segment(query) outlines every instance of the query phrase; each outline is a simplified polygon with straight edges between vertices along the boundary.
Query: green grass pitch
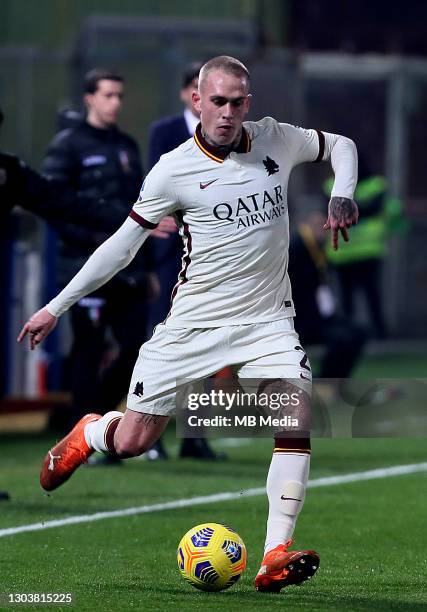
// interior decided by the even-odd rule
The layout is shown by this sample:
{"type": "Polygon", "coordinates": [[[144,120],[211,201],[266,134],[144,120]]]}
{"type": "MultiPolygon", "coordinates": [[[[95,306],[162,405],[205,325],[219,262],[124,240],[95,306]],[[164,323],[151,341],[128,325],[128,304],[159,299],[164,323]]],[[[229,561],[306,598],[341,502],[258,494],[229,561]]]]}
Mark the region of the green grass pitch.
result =
{"type": "MultiPolygon", "coordinates": [[[[320,569],[312,580],[301,586],[286,589],[280,595],[258,594],[253,587],[253,579],[261,560],[267,510],[266,496],[249,497],[228,501],[66,526],[0,538],[0,593],[17,592],[73,592],[75,606],[6,606],[0,603],[0,609],[105,611],[150,610],[260,611],[281,610],[314,612],[321,611],[412,611],[427,611],[427,560],[426,523],[427,473],[421,473],[310,489],[295,532],[296,546],[315,548],[321,555],[320,569]],[[244,539],[248,550],[248,568],[237,585],[222,593],[200,593],[181,579],[176,566],[176,547],[183,534],[193,525],[206,521],[223,522],[234,527],[244,539]]],[[[260,439],[226,447],[219,440],[215,444],[230,455],[226,463],[205,463],[173,459],[158,464],[129,459],[122,467],[95,468],[83,467],[62,487],[50,495],[43,492],[38,483],[39,468],[44,455],[54,440],[52,435],[5,435],[0,435],[0,490],[10,491],[11,501],[0,503],[0,529],[101,511],[148,505],[197,496],[264,486],[272,448],[270,440],[260,439]]],[[[310,479],[397,465],[427,462],[426,439],[394,439],[314,439],[310,479]]],[[[386,358],[364,358],[355,374],[362,377],[382,376],[425,377],[427,363],[424,356],[406,357],[391,355],[386,358]]],[[[175,431],[171,427],[167,434],[167,446],[176,448],[175,431]]]]}
{"type": "MultiPolygon", "coordinates": [[[[297,546],[314,548],[321,553],[321,566],[316,576],[302,586],[285,589],[280,595],[260,594],[253,589],[253,579],[261,560],[267,507],[266,497],[250,497],[229,501],[61,527],[0,538],[1,592],[73,592],[75,609],[92,611],[99,608],[105,611],[132,610],[238,610],[241,606],[246,611],[285,609],[293,611],[360,610],[368,611],[427,610],[426,579],[427,575],[425,513],[427,474],[417,474],[310,489],[295,534],[297,546]],[[176,545],[188,528],[204,521],[224,522],[233,526],[243,538],[248,550],[248,568],[236,586],[222,593],[200,593],[180,578],[176,565],[176,545]]],[[[225,463],[204,463],[174,459],[159,463],[130,460],[121,467],[95,468],[82,467],[62,488],[48,496],[38,486],[38,472],[41,459],[52,441],[52,436],[4,436],[0,437],[1,487],[11,493],[11,501],[0,503],[0,529],[75,515],[156,503],[212,493],[264,486],[271,453],[271,442],[265,439],[226,448],[230,460],[225,463]]],[[[311,478],[347,473],[388,466],[426,461],[426,445],[423,439],[354,440],[314,440],[311,478]]],[[[28,606],[22,609],[70,610],[70,606],[28,606]]]]}

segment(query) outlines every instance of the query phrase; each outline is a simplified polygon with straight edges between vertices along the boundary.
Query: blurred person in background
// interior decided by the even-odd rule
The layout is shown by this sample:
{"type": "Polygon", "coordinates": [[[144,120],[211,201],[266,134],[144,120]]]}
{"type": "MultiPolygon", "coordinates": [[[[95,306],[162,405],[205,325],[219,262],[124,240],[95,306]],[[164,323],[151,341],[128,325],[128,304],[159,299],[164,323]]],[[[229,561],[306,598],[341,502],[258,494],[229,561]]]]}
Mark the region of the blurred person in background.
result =
{"type": "Polygon", "coordinates": [[[328,267],[326,255],[326,237],[323,227],[325,214],[320,210],[313,210],[304,216],[304,222],[299,223],[296,230],[291,236],[289,248],[289,273],[292,285],[292,295],[296,309],[295,327],[303,346],[322,345],[325,349],[317,375],[321,378],[345,378],[349,377],[362,352],[366,339],[366,332],[363,327],[353,322],[347,317],[337,314],[335,299],[328,278],[328,267]]]}
{"type": "MultiPolygon", "coordinates": [[[[37,172],[18,156],[12,153],[0,151],[0,283],[3,299],[0,305],[3,320],[7,320],[10,303],[8,299],[12,284],[11,254],[18,227],[11,217],[11,212],[19,207],[26,211],[34,214],[51,224],[56,222],[83,223],[94,231],[109,233],[112,225],[118,227],[125,219],[127,213],[117,203],[111,202],[107,219],[100,202],[83,194],[77,194],[70,188],[66,189],[61,182],[48,179],[37,172]]],[[[5,393],[8,385],[4,369],[0,369],[0,399],[5,393]]],[[[0,330],[0,346],[7,345],[7,329],[3,327],[0,330]]],[[[0,127],[5,118],[0,108],[0,127]]]]}
{"type": "Polygon", "coordinates": [[[200,69],[204,63],[196,61],[187,65],[184,70],[182,76],[182,83],[180,93],[180,98],[184,106],[183,112],[179,114],[162,118],[152,123],[150,128],[148,158],[149,169],[151,169],[158,161],[162,155],[172,150],[193,136],[200,119],[200,114],[194,107],[192,103],[192,93],[198,89],[198,80],[200,69]]]}
{"type": "MultiPolygon", "coordinates": [[[[199,72],[202,66],[202,62],[192,62],[185,69],[182,76],[182,84],[180,92],[180,98],[184,105],[184,111],[177,115],[164,117],[152,123],[149,129],[149,135],[148,156],[149,170],[158,162],[161,156],[171,151],[194,135],[199,120],[199,114],[192,104],[192,93],[197,90],[199,72]]],[[[152,328],[165,319],[169,311],[172,290],[176,283],[182,265],[183,247],[181,238],[176,230],[167,240],[152,239],[153,250],[156,270],[159,277],[161,288],[159,297],[150,308],[150,324],[152,328]]]]}
{"type": "MultiPolygon", "coordinates": [[[[152,123],[149,132],[148,160],[150,169],[157,163],[162,155],[168,153],[193,136],[200,119],[200,114],[195,108],[192,102],[192,95],[198,88],[199,73],[203,63],[195,61],[187,65],[183,71],[180,98],[184,106],[183,112],[179,114],[162,118],[152,123]]],[[[177,231],[174,231],[167,240],[152,239],[155,264],[160,283],[160,294],[158,299],[150,305],[150,327],[153,328],[166,318],[170,309],[171,295],[182,266],[183,247],[182,240],[177,231]]],[[[185,458],[197,458],[211,460],[224,459],[225,455],[214,451],[204,438],[186,438],[181,442],[180,457],[185,458]]],[[[150,460],[165,459],[169,456],[160,438],[153,448],[148,451],[147,456],[150,460]]]]}
{"type": "MultiPolygon", "coordinates": [[[[0,249],[2,265],[0,267],[0,284],[3,296],[7,288],[7,278],[10,272],[3,267],[3,262],[8,261],[5,252],[10,246],[14,234],[10,235],[9,215],[17,206],[40,217],[48,222],[52,222],[60,220],[72,223],[78,223],[83,221],[94,230],[99,227],[103,231],[110,231],[112,222],[119,227],[126,217],[120,207],[113,205],[110,211],[110,219],[106,220],[99,203],[91,198],[87,198],[83,196],[78,197],[70,190],[64,190],[63,185],[54,180],[50,180],[42,176],[32,168],[21,158],[13,153],[0,151],[0,249]]],[[[0,491],[0,501],[7,501],[11,498],[7,491],[0,491]]],[[[0,345],[4,346],[3,335],[7,331],[1,326],[0,333],[0,345]]],[[[6,386],[5,381],[0,380],[0,399],[6,386]]],[[[4,121],[4,113],[0,107],[0,128],[4,121]]]]}
{"type": "MultiPolygon", "coordinates": [[[[40,217],[48,222],[58,220],[76,223],[84,221],[94,229],[101,229],[101,231],[109,231],[112,223],[119,225],[125,218],[122,208],[113,202],[109,211],[110,219],[106,219],[99,202],[82,194],[77,197],[74,191],[70,189],[65,189],[63,184],[43,176],[33,169],[20,157],[12,153],[0,150],[0,226],[2,233],[5,229],[5,223],[11,211],[18,206],[40,217]]],[[[4,115],[0,107],[0,127],[4,120],[4,115]]]]}
{"type": "MultiPolygon", "coordinates": [[[[55,229],[60,239],[60,248],[58,262],[58,282],[61,287],[65,286],[82,266],[87,258],[118,226],[116,218],[111,217],[110,211],[120,207],[123,221],[131,210],[131,204],[137,197],[143,177],[143,172],[138,145],[135,140],[118,128],[117,123],[123,100],[124,86],[122,77],[111,71],[95,69],[87,74],[84,81],[84,103],[87,111],[86,118],[57,134],[49,146],[43,165],[44,174],[78,196],[82,196],[97,203],[105,222],[96,232],[83,218],[78,224],[61,221],[55,223],[55,229]]],[[[157,276],[152,272],[149,257],[150,245],[137,254],[131,266],[120,273],[105,286],[79,301],[71,310],[71,322],[73,342],[70,358],[70,383],[73,399],[69,427],[88,411],[115,409],[126,393],[129,371],[146,336],[147,301],[157,297],[159,290],[157,276]],[[109,337],[114,339],[117,356],[108,359],[109,337]]]]}
{"type": "MultiPolygon", "coordinates": [[[[383,310],[382,279],[383,263],[388,253],[388,243],[391,233],[406,230],[406,223],[403,218],[401,202],[389,194],[386,177],[372,173],[365,157],[362,153],[359,158],[359,179],[355,194],[360,210],[360,220],[352,235],[352,240],[337,252],[328,246],[327,255],[329,262],[334,266],[338,280],[344,314],[354,321],[357,294],[361,294],[365,300],[373,334],[378,339],[386,339],[387,331],[383,310]]],[[[334,180],[330,177],[324,185],[325,194],[329,197],[334,180]]]]}

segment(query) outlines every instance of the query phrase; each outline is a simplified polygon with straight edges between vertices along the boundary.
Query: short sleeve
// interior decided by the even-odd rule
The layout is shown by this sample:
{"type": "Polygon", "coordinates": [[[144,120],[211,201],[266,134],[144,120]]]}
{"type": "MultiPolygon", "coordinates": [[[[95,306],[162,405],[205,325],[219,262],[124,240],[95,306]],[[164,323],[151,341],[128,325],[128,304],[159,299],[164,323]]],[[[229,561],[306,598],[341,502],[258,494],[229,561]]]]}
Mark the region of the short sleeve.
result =
{"type": "Polygon", "coordinates": [[[324,135],[321,131],[313,129],[306,129],[288,124],[284,123],[279,123],[279,128],[283,138],[286,147],[293,161],[293,165],[297,165],[306,162],[316,162],[320,161],[324,158],[325,140],[324,135]]]}
{"type": "Polygon", "coordinates": [[[143,227],[149,229],[155,229],[162,218],[173,213],[178,207],[177,200],[174,194],[170,177],[164,171],[164,164],[158,163],[147,176],[142,185],[138,199],[134,205],[129,216],[143,227]]]}

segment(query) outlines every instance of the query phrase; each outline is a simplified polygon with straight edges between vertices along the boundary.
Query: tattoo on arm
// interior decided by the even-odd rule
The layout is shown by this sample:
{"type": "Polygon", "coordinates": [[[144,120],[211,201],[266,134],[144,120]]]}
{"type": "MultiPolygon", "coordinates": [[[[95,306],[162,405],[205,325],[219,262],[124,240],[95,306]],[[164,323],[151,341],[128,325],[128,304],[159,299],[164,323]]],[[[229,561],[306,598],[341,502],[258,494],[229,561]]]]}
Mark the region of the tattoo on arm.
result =
{"type": "Polygon", "coordinates": [[[348,198],[333,196],[330,201],[328,208],[328,218],[324,226],[324,229],[332,229],[332,244],[335,251],[338,247],[338,233],[340,231],[345,241],[349,240],[347,228],[357,223],[358,219],[358,209],[356,203],[352,200],[348,198]]]}
{"type": "Polygon", "coordinates": [[[159,420],[158,415],[153,415],[145,413],[141,413],[136,419],[136,422],[144,425],[145,429],[148,429],[152,424],[156,426],[159,422],[159,420]]]}
{"type": "Polygon", "coordinates": [[[332,197],[330,201],[329,210],[330,220],[337,222],[339,226],[343,223],[347,226],[351,225],[357,221],[357,207],[354,201],[350,199],[342,197],[332,197]]]}

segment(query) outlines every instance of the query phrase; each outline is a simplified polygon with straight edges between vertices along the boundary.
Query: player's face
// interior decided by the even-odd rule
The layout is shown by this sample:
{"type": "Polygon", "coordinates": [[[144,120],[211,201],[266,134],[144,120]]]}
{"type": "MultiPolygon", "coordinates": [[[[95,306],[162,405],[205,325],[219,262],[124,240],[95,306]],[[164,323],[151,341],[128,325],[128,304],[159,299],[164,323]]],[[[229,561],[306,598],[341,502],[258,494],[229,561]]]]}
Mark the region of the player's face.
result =
{"type": "Polygon", "coordinates": [[[248,83],[246,77],[238,77],[219,70],[212,70],[203,81],[200,90],[193,94],[193,104],[200,113],[202,126],[204,133],[212,142],[220,146],[229,145],[233,143],[241,132],[242,123],[249,110],[250,95],[248,91],[248,83]]]}
{"type": "Polygon", "coordinates": [[[85,100],[88,110],[88,122],[97,127],[105,128],[117,123],[119,112],[121,108],[123,99],[123,83],[105,79],[98,81],[98,87],[94,94],[86,94],[85,100]]]}

